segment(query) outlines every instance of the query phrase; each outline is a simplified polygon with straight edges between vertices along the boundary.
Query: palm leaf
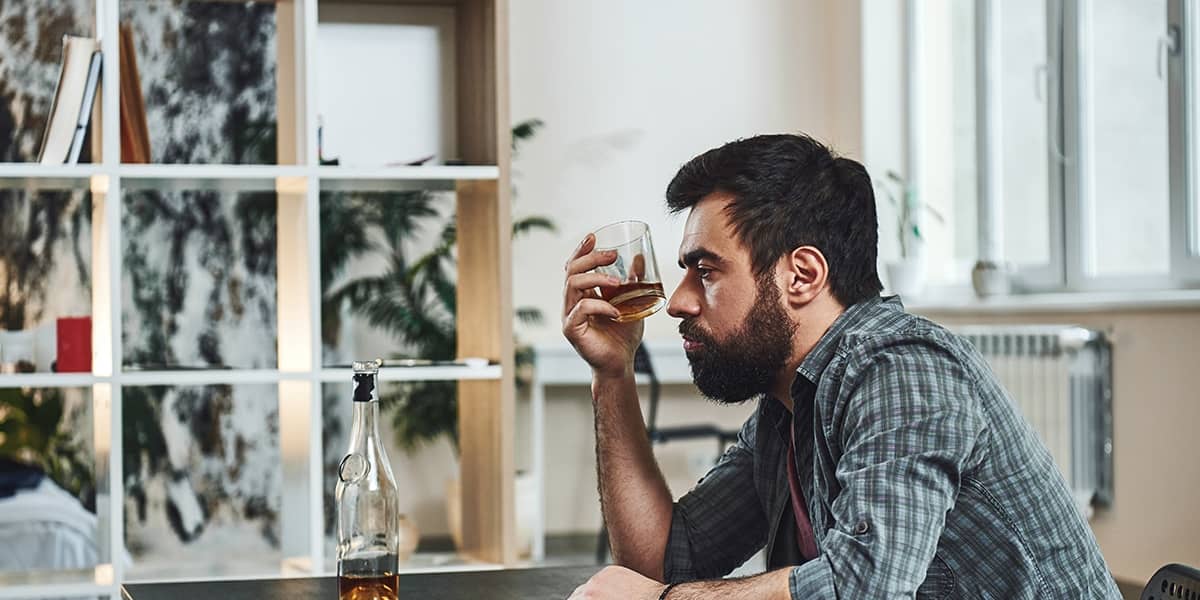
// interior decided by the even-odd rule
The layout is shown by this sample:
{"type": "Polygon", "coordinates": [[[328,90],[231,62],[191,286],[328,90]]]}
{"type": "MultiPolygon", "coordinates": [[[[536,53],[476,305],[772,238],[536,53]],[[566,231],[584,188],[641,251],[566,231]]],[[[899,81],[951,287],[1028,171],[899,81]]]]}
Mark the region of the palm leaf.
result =
{"type": "Polygon", "coordinates": [[[544,231],[552,233],[557,231],[556,226],[547,218],[543,216],[529,216],[513,222],[512,228],[512,236],[515,237],[535,231],[544,231]]]}
{"type": "Polygon", "coordinates": [[[513,126],[512,131],[512,148],[514,152],[518,150],[520,143],[533,137],[544,125],[543,121],[535,118],[523,121],[513,126]]]}
{"type": "Polygon", "coordinates": [[[533,307],[518,307],[515,311],[515,315],[518,321],[527,325],[539,325],[543,323],[544,319],[542,312],[538,309],[533,307]]]}

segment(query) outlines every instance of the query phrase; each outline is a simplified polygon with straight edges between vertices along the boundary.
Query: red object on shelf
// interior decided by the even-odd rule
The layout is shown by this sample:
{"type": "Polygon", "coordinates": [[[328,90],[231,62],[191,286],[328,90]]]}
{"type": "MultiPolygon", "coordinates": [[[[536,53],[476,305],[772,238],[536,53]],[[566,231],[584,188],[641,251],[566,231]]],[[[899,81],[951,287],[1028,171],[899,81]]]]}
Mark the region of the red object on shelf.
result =
{"type": "Polygon", "coordinates": [[[92,372],[92,357],[91,316],[83,317],[67,317],[57,319],[57,349],[56,372],[92,372]]]}

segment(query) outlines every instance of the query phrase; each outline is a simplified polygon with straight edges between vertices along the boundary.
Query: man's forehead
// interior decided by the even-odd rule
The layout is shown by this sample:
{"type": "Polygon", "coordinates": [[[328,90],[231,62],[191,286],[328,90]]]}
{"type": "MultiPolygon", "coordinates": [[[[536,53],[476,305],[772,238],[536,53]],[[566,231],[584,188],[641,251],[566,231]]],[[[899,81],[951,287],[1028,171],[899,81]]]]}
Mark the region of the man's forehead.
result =
{"type": "Polygon", "coordinates": [[[700,250],[725,256],[730,256],[743,249],[737,239],[725,209],[733,198],[720,192],[714,192],[705,197],[692,207],[686,221],[679,251],[681,260],[687,255],[700,250]]]}

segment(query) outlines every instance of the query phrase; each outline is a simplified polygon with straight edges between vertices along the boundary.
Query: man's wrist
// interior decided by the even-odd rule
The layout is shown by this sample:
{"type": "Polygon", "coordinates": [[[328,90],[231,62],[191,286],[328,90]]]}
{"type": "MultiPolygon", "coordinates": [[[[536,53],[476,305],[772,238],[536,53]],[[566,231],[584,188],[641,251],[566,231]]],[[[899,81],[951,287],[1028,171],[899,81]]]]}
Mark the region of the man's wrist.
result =
{"type": "Polygon", "coordinates": [[[618,385],[634,378],[634,373],[632,363],[620,368],[609,370],[600,370],[593,367],[593,386],[598,387],[610,387],[614,385],[618,385]]]}
{"type": "Polygon", "coordinates": [[[664,586],[659,596],[658,595],[658,600],[667,600],[668,596],[672,589],[676,587],[677,583],[672,583],[664,586]]]}
{"type": "Polygon", "coordinates": [[[744,578],[723,579],[687,582],[678,582],[663,586],[657,600],[679,600],[705,598],[717,599],[730,597],[743,598],[769,598],[773,600],[791,600],[790,578],[793,568],[787,567],[744,578]]]}

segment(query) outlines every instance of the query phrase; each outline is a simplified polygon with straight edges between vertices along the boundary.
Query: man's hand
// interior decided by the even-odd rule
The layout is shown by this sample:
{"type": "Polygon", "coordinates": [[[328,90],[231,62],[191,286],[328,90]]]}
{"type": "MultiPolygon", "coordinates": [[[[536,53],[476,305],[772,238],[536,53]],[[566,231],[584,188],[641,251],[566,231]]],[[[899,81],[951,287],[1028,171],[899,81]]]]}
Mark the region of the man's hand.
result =
{"type": "Polygon", "coordinates": [[[612,264],[617,259],[614,251],[594,251],[595,235],[588,234],[567,263],[563,315],[563,333],[578,353],[598,375],[605,377],[618,377],[626,374],[626,370],[631,368],[634,353],[642,337],[643,325],[640,320],[633,323],[619,323],[614,320],[620,313],[613,305],[599,297],[594,288],[617,286],[620,282],[606,274],[591,272],[598,266],[612,264]]]}
{"type": "MultiPolygon", "coordinates": [[[[792,567],[786,567],[745,578],[688,582],[672,588],[667,600],[791,600],[789,584],[792,567]]],[[[645,577],[634,571],[618,566],[609,566],[595,575],[587,582],[575,590],[568,600],[657,600],[665,588],[664,584],[645,577]]]]}
{"type": "Polygon", "coordinates": [[[572,593],[568,600],[657,600],[665,585],[624,567],[616,566],[608,566],[596,574],[572,593]]]}

